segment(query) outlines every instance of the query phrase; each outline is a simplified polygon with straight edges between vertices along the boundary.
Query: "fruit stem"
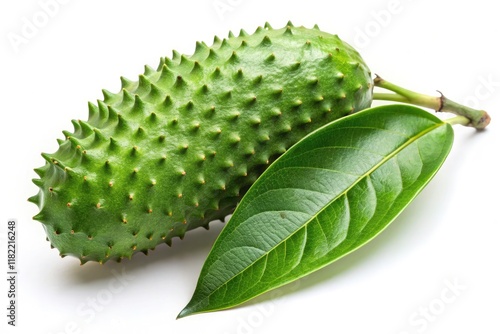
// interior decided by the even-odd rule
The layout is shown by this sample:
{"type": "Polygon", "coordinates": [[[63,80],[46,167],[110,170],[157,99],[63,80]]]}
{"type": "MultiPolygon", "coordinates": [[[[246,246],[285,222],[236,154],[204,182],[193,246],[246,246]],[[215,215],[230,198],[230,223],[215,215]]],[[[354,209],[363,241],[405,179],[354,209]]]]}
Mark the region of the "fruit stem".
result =
{"type": "Polygon", "coordinates": [[[445,120],[445,122],[446,122],[451,125],[455,125],[459,124],[460,125],[467,126],[470,122],[470,121],[467,117],[463,116],[456,116],[445,120]]]}
{"type": "Polygon", "coordinates": [[[373,100],[382,100],[407,103],[433,109],[439,112],[450,112],[456,115],[465,117],[469,122],[465,122],[464,118],[454,120],[452,124],[459,124],[476,128],[476,129],[481,130],[485,128],[490,122],[490,117],[486,111],[474,109],[460,104],[447,98],[440,92],[440,96],[431,96],[411,91],[407,89],[398,86],[381,78],[380,76],[376,75],[374,82],[375,86],[389,90],[395,93],[373,93],[373,100]]]}

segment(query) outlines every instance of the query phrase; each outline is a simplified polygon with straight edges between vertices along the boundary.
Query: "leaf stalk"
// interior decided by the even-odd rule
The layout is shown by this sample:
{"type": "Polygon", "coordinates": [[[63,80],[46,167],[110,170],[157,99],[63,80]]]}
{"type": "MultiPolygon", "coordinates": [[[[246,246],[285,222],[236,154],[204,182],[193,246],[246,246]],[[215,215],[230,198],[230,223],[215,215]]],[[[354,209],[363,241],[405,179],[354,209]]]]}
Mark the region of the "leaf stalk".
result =
{"type": "Polygon", "coordinates": [[[491,119],[487,112],[483,110],[479,110],[465,106],[449,99],[439,92],[440,96],[431,96],[415,92],[396,85],[376,75],[374,82],[374,86],[386,89],[395,93],[373,93],[373,99],[406,103],[433,109],[439,112],[449,112],[466,118],[468,122],[461,118],[449,123],[451,124],[459,124],[476,128],[478,130],[484,130],[489,123],[491,119]]]}

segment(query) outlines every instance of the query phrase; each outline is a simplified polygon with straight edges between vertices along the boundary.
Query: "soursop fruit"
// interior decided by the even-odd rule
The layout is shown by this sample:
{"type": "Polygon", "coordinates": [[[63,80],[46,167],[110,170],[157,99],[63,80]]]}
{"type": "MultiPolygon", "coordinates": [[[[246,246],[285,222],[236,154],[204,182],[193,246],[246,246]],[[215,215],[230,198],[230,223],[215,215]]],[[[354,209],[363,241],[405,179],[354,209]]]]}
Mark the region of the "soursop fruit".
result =
{"type": "Polygon", "coordinates": [[[40,178],[32,180],[41,190],[29,200],[39,205],[40,211],[34,218],[42,223],[51,245],[59,250],[61,256],[71,255],[79,258],[82,264],[88,261],[105,262],[112,259],[130,258],[135,252],[146,252],[162,243],[170,244],[173,237],[183,237],[186,231],[199,227],[207,227],[210,221],[222,219],[233,211],[241,197],[270,163],[308,133],[334,120],[371,106],[373,83],[370,71],[358,53],[338,37],[313,28],[295,27],[290,23],[282,29],[274,29],[268,24],[249,35],[243,29],[237,37],[230,33],[228,38],[215,38],[211,47],[199,41],[193,55],[182,55],[174,50],[172,58],[162,58],[156,70],[148,66],[135,82],[121,77],[122,89],[116,93],[103,90],[104,98],[89,106],[88,121],[73,121],[74,132],[63,131],[64,137],[55,153],[42,155],[46,165],[35,170],[40,178]]]}

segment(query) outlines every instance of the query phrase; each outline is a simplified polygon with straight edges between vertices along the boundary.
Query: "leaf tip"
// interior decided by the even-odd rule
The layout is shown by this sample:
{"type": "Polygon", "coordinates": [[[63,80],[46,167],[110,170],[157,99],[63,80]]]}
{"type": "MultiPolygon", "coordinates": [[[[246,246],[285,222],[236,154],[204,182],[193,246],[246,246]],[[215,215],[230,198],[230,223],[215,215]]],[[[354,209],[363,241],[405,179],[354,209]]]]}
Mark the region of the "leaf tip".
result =
{"type": "Polygon", "coordinates": [[[177,315],[176,320],[178,320],[182,318],[186,317],[193,314],[194,313],[188,305],[177,315]]]}

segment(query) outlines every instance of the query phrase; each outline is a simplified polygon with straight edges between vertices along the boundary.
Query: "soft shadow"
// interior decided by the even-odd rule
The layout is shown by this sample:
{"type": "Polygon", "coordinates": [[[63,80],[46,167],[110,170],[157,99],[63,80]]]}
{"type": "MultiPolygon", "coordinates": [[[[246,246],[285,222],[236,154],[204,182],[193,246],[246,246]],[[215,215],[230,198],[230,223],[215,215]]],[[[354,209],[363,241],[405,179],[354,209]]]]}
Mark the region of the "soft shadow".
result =
{"type": "Polygon", "coordinates": [[[207,255],[224,225],[221,221],[214,221],[210,223],[210,229],[198,228],[187,232],[183,240],[176,238],[172,239],[172,248],[165,244],[158,245],[154,250],[150,250],[148,255],[139,252],[133,255],[131,259],[124,259],[119,263],[112,261],[107,262],[102,265],[95,262],[89,262],[82,266],[78,265],[79,261],[75,259],[70,268],[67,268],[67,273],[72,279],[80,284],[85,283],[91,283],[97,281],[110,279],[114,276],[113,272],[120,272],[124,270],[128,273],[132,274],[143,271],[148,267],[164,264],[181,255],[188,254],[194,258],[202,257],[207,255]]]}

